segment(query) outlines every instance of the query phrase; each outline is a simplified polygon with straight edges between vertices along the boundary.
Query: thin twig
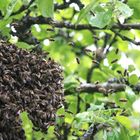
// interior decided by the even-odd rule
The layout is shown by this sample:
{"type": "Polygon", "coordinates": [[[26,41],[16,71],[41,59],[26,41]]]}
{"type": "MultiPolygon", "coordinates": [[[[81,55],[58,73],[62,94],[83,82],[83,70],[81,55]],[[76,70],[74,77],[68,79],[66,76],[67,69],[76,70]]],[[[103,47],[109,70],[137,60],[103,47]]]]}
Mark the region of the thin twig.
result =
{"type": "Polygon", "coordinates": [[[81,112],[80,111],[80,105],[81,99],[79,93],[77,96],[77,113],[81,112]]]}
{"type": "Polygon", "coordinates": [[[92,65],[87,74],[87,80],[86,80],[88,84],[89,82],[90,84],[91,80],[93,74],[93,70],[97,68],[98,68],[99,65],[97,64],[92,64],[92,65]]]}
{"type": "Polygon", "coordinates": [[[35,0],[31,0],[28,5],[23,5],[18,9],[20,10],[16,10],[18,11],[12,13],[11,15],[13,16],[19,14],[24,11],[28,9],[32,4],[35,0]]]}
{"type": "Polygon", "coordinates": [[[104,37],[104,41],[102,49],[103,48],[105,48],[106,47],[111,36],[110,34],[106,33],[104,37]]]}
{"type": "MultiPolygon", "coordinates": [[[[79,137],[78,140],[89,140],[93,135],[94,137],[96,133],[100,131],[100,130],[106,128],[104,127],[109,127],[109,126],[103,123],[104,124],[96,124],[92,123],[89,128],[83,135],[80,139],[79,137]]],[[[94,138],[92,139],[94,140],[94,138]]]]}
{"type": "Polygon", "coordinates": [[[113,32],[123,40],[126,41],[128,41],[136,45],[140,45],[140,42],[138,42],[132,39],[122,35],[118,32],[114,30],[112,30],[113,32]]]}

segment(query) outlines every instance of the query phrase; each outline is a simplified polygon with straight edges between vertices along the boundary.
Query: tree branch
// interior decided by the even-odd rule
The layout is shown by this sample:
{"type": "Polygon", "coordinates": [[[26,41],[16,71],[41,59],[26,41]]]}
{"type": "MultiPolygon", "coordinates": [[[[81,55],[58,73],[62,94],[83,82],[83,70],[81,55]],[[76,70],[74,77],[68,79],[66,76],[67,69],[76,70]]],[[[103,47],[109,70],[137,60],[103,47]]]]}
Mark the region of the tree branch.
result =
{"type": "MultiPolygon", "coordinates": [[[[35,24],[46,24],[54,26],[52,27],[60,28],[64,28],[76,30],[103,30],[107,28],[101,28],[103,29],[96,27],[92,26],[88,24],[78,24],[78,25],[70,23],[71,22],[57,21],[56,21],[50,18],[46,18],[42,16],[34,17],[32,17],[28,15],[26,16],[22,19],[23,20],[13,22],[11,25],[13,25],[15,28],[17,32],[16,32],[16,36],[20,38],[19,39],[23,40],[23,34],[26,35],[27,31],[30,30],[30,27],[35,24]]],[[[134,29],[140,29],[140,23],[138,24],[120,24],[116,25],[118,24],[113,25],[111,29],[110,30],[118,29],[123,30],[129,30],[133,28],[134,29]]],[[[131,42],[137,45],[140,45],[140,42],[137,42],[121,35],[120,34],[115,32],[116,34],[117,35],[123,39],[124,40],[130,41],[131,42]]],[[[12,33],[13,36],[15,33],[12,33]]]]}
{"type": "Polygon", "coordinates": [[[88,140],[98,132],[100,131],[98,130],[104,129],[102,128],[107,127],[107,125],[103,123],[104,124],[91,124],[91,126],[89,128],[80,139],[79,137],[78,140],[88,140]]]}
{"type": "MultiPolygon", "coordinates": [[[[27,16],[29,17],[25,17],[22,21],[19,22],[23,22],[25,23],[19,25],[23,27],[21,28],[26,28],[26,29],[31,27],[32,25],[37,24],[48,24],[58,28],[64,28],[76,30],[102,30],[107,28],[100,28],[93,26],[92,26],[88,24],[78,24],[78,25],[70,23],[71,22],[57,21],[56,21],[50,18],[46,18],[42,16],[35,17],[27,16]]],[[[125,30],[136,29],[140,29],[140,23],[136,24],[125,24],[117,25],[119,24],[114,24],[110,30],[113,29],[120,29],[125,30]]]]}
{"type": "Polygon", "coordinates": [[[140,42],[138,42],[132,39],[122,35],[116,31],[114,30],[112,30],[113,32],[123,40],[126,41],[128,41],[136,45],[140,45],[140,42]]]}
{"type": "Polygon", "coordinates": [[[113,92],[124,91],[126,87],[126,85],[125,84],[113,83],[105,83],[97,84],[88,83],[84,84],[81,84],[79,88],[78,86],[77,90],[80,92],[90,92],[88,93],[96,92],[100,92],[104,94],[107,94],[113,92]]]}
{"type": "MultiPolygon", "coordinates": [[[[102,94],[107,95],[109,93],[123,91],[125,91],[127,85],[123,83],[111,83],[107,82],[105,83],[94,84],[92,83],[85,83],[80,85],[76,90],[80,92],[86,92],[90,93],[97,92],[104,93],[102,94]]],[[[132,90],[139,92],[140,92],[140,83],[137,84],[132,87],[132,90]]]]}

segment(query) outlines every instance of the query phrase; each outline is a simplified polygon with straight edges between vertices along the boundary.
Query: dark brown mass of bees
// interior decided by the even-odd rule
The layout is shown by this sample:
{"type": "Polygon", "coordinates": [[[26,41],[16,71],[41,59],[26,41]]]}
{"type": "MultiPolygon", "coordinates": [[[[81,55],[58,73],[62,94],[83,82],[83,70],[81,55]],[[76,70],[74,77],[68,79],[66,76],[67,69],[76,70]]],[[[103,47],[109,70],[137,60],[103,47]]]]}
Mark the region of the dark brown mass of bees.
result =
{"type": "Polygon", "coordinates": [[[0,140],[25,140],[24,132],[22,128],[19,114],[23,111],[27,111],[30,118],[35,127],[39,128],[43,131],[47,131],[48,126],[54,123],[56,110],[60,107],[63,101],[63,92],[62,79],[63,81],[62,73],[62,69],[57,63],[50,59],[44,61],[44,54],[37,54],[20,49],[15,46],[1,41],[0,44],[0,140]]]}

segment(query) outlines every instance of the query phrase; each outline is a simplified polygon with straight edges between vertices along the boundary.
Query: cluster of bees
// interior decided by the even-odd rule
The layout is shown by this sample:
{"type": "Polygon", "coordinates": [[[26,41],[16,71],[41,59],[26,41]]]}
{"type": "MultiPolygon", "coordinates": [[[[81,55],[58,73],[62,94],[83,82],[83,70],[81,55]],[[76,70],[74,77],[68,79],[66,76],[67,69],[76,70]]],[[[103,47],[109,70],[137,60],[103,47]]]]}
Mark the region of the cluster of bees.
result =
{"type": "Polygon", "coordinates": [[[0,44],[0,139],[8,140],[19,139],[25,139],[24,132],[21,125],[22,122],[20,118],[20,112],[26,111],[30,119],[34,125],[34,127],[38,128],[46,133],[48,127],[54,123],[57,109],[60,108],[64,100],[63,95],[63,87],[62,80],[63,82],[62,70],[59,64],[58,64],[48,57],[48,54],[37,54],[34,52],[29,52],[25,50],[18,48],[14,45],[1,41],[0,44]]]}

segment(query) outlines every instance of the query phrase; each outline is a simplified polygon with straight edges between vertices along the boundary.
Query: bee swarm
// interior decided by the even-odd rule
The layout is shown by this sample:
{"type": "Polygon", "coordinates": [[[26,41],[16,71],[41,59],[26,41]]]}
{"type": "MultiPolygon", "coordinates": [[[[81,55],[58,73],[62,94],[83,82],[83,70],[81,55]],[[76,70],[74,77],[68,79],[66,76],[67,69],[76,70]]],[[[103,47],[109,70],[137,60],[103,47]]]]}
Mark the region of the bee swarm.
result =
{"type": "Polygon", "coordinates": [[[57,110],[63,102],[63,86],[62,81],[63,79],[62,74],[62,70],[59,64],[58,64],[49,58],[46,60],[44,60],[44,54],[38,54],[31,52],[18,48],[14,45],[9,44],[5,42],[1,41],[0,44],[0,140],[21,140],[25,139],[24,132],[22,128],[19,114],[23,111],[27,111],[28,115],[35,127],[39,128],[43,131],[47,131],[48,126],[54,122],[56,116],[55,114],[57,110]]]}

